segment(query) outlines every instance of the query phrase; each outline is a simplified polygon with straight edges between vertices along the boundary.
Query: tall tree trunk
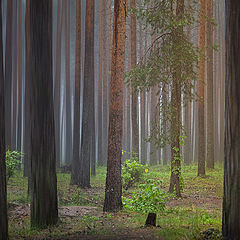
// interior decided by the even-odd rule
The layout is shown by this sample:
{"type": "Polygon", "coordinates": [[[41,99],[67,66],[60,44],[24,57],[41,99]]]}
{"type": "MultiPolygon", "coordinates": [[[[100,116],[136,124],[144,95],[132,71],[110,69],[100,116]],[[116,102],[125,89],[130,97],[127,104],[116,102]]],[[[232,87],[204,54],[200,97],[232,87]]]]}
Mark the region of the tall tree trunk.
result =
{"type": "MultiPolygon", "coordinates": [[[[133,91],[132,94],[132,111],[131,115],[132,119],[132,133],[133,131],[132,138],[132,151],[139,155],[139,139],[138,116],[138,110],[137,112],[138,106],[138,93],[135,91],[133,91]]],[[[135,14],[131,13],[131,35],[130,33],[131,41],[131,68],[135,67],[137,62],[136,45],[137,40],[136,31],[136,18],[135,14]]],[[[130,8],[133,9],[137,6],[136,5],[135,0],[130,0],[130,8]]]]}
{"type": "Polygon", "coordinates": [[[46,0],[41,1],[30,1],[30,54],[31,58],[30,67],[30,75],[31,79],[30,84],[30,100],[31,152],[31,160],[32,172],[31,176],[32,180],[31,225],[34,227],[43,227],[57,223],[58,218],[57,195],[56,161],[54,125],[53,91],[52,66],[52,1],[46,0]]]}
{"type": "MultiPolygon", "coordinates": [[[[198,102],[198,129],[199,133],[198,134],[199,138],[198,157],[198,175],[205,175],[205,113],[204,109],[205,101],[204,91],[205,83],[205,57],[201,56],[199,68],[199,74],[198,93],[199,97],[198,102]]],[[[201,0],[200,3],[201,7],[200,14],[200,31],[199,46],[203,54],[205,53],[205,38],[206,8],[206,0],[201,0]]]]}
{"type": "Polygon", "coordinates": [[[21,151],[22,142],[21,144],[22,137],[22,47],[23,49],[22,42],[22,2],[20,1],[18,1],[18,11],[19,9],[18,18],[19,29],[18,32],[18,105],[17,124],[17,150],[20,151],[21,151]]]}
{"type": "Polygon", "coordinates": [[[4,90],[5,96],[5,107],[6,111],[5,115],[6,137],[6,142],[7,148],[11,149],[12,141],[11,137],[12,133],[11,126],[11,116],[12,96],[12,46],[12,26],[13,8],[12,4],[13,6],[12,0],[8,0],[7,3],[7,9],[6,38],[6,44],[5,49],[6,47],[5,54],[5,92],[4,90]]]}
{"type": "Polygon", "coordinates": [[[91,155],[91,151],[94,151],[93,146],[93,141],[96,141],[93,138],[95,128],[94,127],[95,123],[94,98],[94,0],[88,0],[86,3],[86,11],[85,44],[85,50],[84,73],[84,80],[83,101],[82,124],[82,135],[80,159],[81,162],[80,167],[80,181],[79,186],[83,188],[90,187],[90,168],[91,158],[96,156],[91,155]]]}
{"type": "MultiPolygon", "coordinates": [[[[30,147],[30,135],[31,137],[30,130],[30,103],[29,101],[30,97],[29,92],[30,78],[30,65],[31,61],[30,56],[30,0],[26,0],[26,6],[25,27],[25,37],[26,35],[25,46],[26,51],[25,54],[26,61],[25,70],[25,87],[24,106],[25,104],[24,113],[24,155],[24,176],[28,176],[30,178],[31,174],[30,173],[31,168],[30,161],[30,152],[31,154],[30,147]]],[[[30,187],[30,183],[29,186],[27,187],[30,187]]]]}
{"type": "Polygon", "coordinates": [[[72,160],[72,114],[71,93],[70,72],[70,3],[68,0],[64,0],[65,2],[66,9],[65,10],[65,46],[66,52],[65,50],[66,58],[65,56],[66,62],[65,61],[66,71],[66,142],[65,140],[66,146],[66,162],[67,164],[71,164],[72,160]]]}
{"type": "MultiPolygon", "coordinates": [[[[181,197],[180,181],[181,169],[181,164],[180,159],[176,159],[176,154],[180,154],[180,142],[179,144],[180,137],[181,115],[181,93],[180,82],[181,70],[182,72],[181,66],[177,66],[179,67],[174,70],[173,77],[173,83],[171,95],[172,112],[171,127],[171,136],[172,140],[171,145],[171,174],[169,191],[172,192],[174,191],[174,186],[176,189],[176,193],[177,197],[181,197]]],[[[182,19],[184,12],[184,0],[177,0],[176,13],[179,19],[182,19]]],[[[183,27],[178,27],[173,34],[175,44],[178,44],[179,41],[182,41],[183,27]]]]}
{"type": "Polygon", "coordinates": [[[79,172],[80,166],[79,146],[80,144],[80,94],[81,72],[81,0],[76,0],[76,47],[75,54],[76,52],[75,61],[76,61],[75,68],[75,85],[74,106],[74,112],[73,141],[73,158],[72,165],[71,180],[71,184],[78,185],[80,184],[80,170],[79,172]]]}
{"type": "Polygon", "coordinates": [[[111,88],[110,98],[111,100],[110,104],[109,127],[108,152],[107,168],[106,187],[105,192],[104,211],[114,211],[118,210],[122,208],[122,202],[121,198],[122,194],[121,169],[122,143],[122,133],[123,111],[123,94],[124,84],[123,84],[125,60],[125,45],[126,23],[127,6],[126,0],[114,0],[114,11],[112,55],[111,88]]]}
{"type": "Polygon", "coordinates": [[[235,240],[240,239],[240,224],[239,220],[240,210],[240,152],[239,148],[240,142],[240,113],[239,109],[240,101],[240,86],[239,82],[240,76],[240,70],[239,66],[240,62],[240,31],[239,33],[240,25],[240,2],[235,0],[225,0],[226,8],[226,76],[225,103],[226,107],[225,114],[225,142],[224,181],[223,213],[223,239],[228,239],[235,240]]]}
{"type": "Polygon", "coordinates": [[[103,108],[107,106],[103,106],[103,61],[106,61],[106,59],[103,59],[103,47],[104,41],[106,41],[103,36],[104,35],[103,28],[103,18],[106,17],[103,13],[105,2],[105,0],[100,0],[99,17],[100,17],[99,22],[99,68],[98,87],[98,165],[100,166],[104,166],[103,151],[103,108]]]}
{"type": "Polygon", "coordinates": [[[213,17],[213,0],[207,0],[207,15],[208,19],[207,24],[207,59],[208,57],[207,66],[207,167],[213,169],[214,167],[214,132],[213,111],[213,27],[211,21],[213,17]]]}
{"type": "Polygon", "coordinates": [[[4,94],[4,81],[3,60],[3,51],[2,32],[3,28],[2,27],[2,0],[0,0],[0,207],[1,211],[0,216],[0,240],[7,240],[8,238],[8,230],[7,209],[7,198],[6,177],[6,173],[5,154],[6,150],[5,139],[5,115],[4,94]]]}
{"type": "Polygon", "coordinates": [[[55,135],[56,153],[57,167],[60,167],[60,107],[61,103],[60,99],[60,95],[61,89],[60,91],[61,85],[61,58],[62,40],[61,42],[62,35],[63,15],[64,10],[62,6],[61,1],[58,1],[57,14],[57,26],[56,47],[56,64],[55,71],[54,92],[54,110],[55,130],[55,135]]]}
{"type": "Polygon", "coordinates": [[[17,1],[13,1],[13,26],[12,45],[12,96],[12,105],[11,128],[11,136],[12,142],[11,146],[14,151],[16,148],[16,139],[17,113],[17,74],[18,70],[17,51],[17,47],[18,43],[17,38],[17,27],[18,23],[17,14],[17,1]]]}

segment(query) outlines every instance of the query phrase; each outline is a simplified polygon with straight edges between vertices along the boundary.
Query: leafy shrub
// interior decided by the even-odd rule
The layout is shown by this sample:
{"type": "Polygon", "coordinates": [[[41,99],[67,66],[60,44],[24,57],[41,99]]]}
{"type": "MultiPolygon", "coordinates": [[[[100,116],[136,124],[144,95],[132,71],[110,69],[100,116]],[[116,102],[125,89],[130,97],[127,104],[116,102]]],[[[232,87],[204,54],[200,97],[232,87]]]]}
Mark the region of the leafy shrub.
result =
{"type": "Polygon", "coordinates": [[[142,184],[139,185],[138,190],[137,192],[133,192],[132,194],[132,198],[127,198],[123,197],[122,199],[124,208],[137,212],[147,213],[151,212],[152,213],[163,212],[165,209],[166,203],[168,198],[166,193],[162,190],[161,191],[161,186],[162,182],[158,180],[159,181],[156,181],[152,179],[148,179],[146,183],[142,184]]]}
{"type": "Polygon", "coordinates": [[[139,163],[138,157],[134,156],[128,160],[126,160],[125,164],[122,165],[122,184],[124,189],[126,190],[130,187],[135,183],[140,181],[143,180],[145,171],[146,172],[148,172],[148,169],[146,165],[141,165],[143,164],[139,163]]]}
{"type": "Polygon", "coordinates": [[[22,152],[14,151],[7,150],[6,155],[6,173],[7,181],[14,175],[17,169],[20,165],[21,161],[22,156],[23,158],[23,154],[22,152]]]}

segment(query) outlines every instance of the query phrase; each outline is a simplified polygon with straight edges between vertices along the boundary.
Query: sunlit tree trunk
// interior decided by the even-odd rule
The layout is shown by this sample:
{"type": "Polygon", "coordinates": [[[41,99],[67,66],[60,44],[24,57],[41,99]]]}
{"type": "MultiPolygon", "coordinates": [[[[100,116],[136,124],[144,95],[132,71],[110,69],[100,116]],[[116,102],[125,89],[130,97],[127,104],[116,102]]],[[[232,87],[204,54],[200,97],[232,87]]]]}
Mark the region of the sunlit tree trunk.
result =
{"type": "Polygon", "coordinates": [[[80,185],[80,158],[79,154],[80,142],[80,94],[81,72],[81,0],[76,0],[76,46],[75,55],[76,53],[75,59],[76,63],[75,64],[75,85],[74,106],[74,116],[73,137],[73,158],[72,163],[71,180],[71,184],[78,185],[80,185]]]}
{"type": "Polygon", "coordinates": [[[83,188],[90,187],[90,164],[92,160],[91,157],[96,157],[90,152],[94,151],[93,146],[93,140],[94,142],[93,136],[95,135],[94,130],[95,120],[94,115],[94,0],[88,0],[86,3],[86,11],[85,44],[85,50],[84,73],[84,78],[83,101],[82,124],[82,129],[80,161],[81,161],[80,168],[80,179],[79,186],[83,188]]]}
{"type": "Polygon", "coordinates": [[[58,219],[57,194],[56,161],[54,123],[53,92],[52,57],[52,1],[46,0],[39,1],[30,1],[30,60],[30,100],[30,109],[31,145],[31,181],[32,196],[31,207],[31,227],[44,227],[48,225],[56,224],[58,219]]]}
{"type": "Polygon", "coordinates": [[[240,2],[235,0],[225,0],[226,8],[226,74],[225,105],[226,106],[225,113],[225,148],[224,175],[224,186],[223,209],[223,239],[230,240],[235,240],[240,239],[240,222],[239,220],[240,210],[240,147],[239,149],[240,141],[240,113],[239,109],[240,103],[240,86],[239,82],[240,76],[240,70],[239,66],[240,62],[240,31],[239,33],[240,25],[240,2]]]}
{"type": "Polygon", "coordinates": [[[6,177],[6,173],[5,154],[6,150],[5,139],[5,115],[4,94],[4,81],[3,60],[3,52],[2,31],[2,0],[0,0],[0,240],[7,240],[8,238],[8,230],[7,209],[7,198],[6,177]]]}
{"type": "Polygon", "coordinates": [[[121,171],[122,143],[122,133],[123,111],[123,100],[124,78],[125,46],[126,22],[127,6],[126,0],[114,0],[114,15],[113,30],[112,61],[111,82],[110,103],[109,126],[108,153],[107,168],[106,187],[105,192],[104,211],[114,211],[118,210],[122,208],[122,202],[121,198],[122,194],[121,171]]]}
{"type": "Polygon", "coordinates": [[[207,24],[207,167],[210,168],[214,168],[214,132],[213,113],[213,27],[211,21],[212,18],[213,20],[213,0],[207,0],[207,15],[208,19],[207,24]]]}
{"type": "MultiPolygon", "coordinates": [[[[205,125],[204,114],[205,116],[204,108],[204,104],[205,98],[204,94],[205,80],[205,57],[201,56],[199,68],[199,72],[198,93],[199,97],[198,102],[198,134],[199,138],[198,157],[198,175],[205,175],[205,125]]],[[[201,0],[200,3],[201,10],[200,11],[200,30],[199,47],[201,50],[203,55],[205,52],[205,39],[206,31],[205,33],[206,13],[206,0],[201,0]]]]}

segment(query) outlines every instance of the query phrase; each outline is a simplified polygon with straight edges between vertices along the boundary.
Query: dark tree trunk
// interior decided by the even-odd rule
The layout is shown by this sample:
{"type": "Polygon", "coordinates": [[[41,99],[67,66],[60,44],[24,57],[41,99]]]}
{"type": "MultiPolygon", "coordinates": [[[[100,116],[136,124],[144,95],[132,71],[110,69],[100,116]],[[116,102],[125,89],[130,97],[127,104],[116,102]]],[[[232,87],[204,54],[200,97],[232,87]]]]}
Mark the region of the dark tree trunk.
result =
{"type": "Polygon", "coordinates": [[[76,0],[76,52],[75,62],[76,60],[75,69],[75,85],[74,106],[74,122],[73,133],[74,131],[73,138],[73,159],[72,163],[71,180],[71,184],[78,185],[80,184],[80,158],[79,154],[80,136],[80,94],[81,72],[81,0],[76,0]]]}
{"type": "Polygon", "coordinates": [[[1,3],[2,5],[2,0],[0,0],[0,240],[7,240],[8,238],[8,230],[7,209],[7,198],[6,179],[6,175],[5,154],[6,150],[5,139],[5,115],[4,94],[4,82],[3,61],[3,52],[2,31],[2,10],[1,3]]]}
{"type": "Polygon", "coordinates": [[[156,226],[156,213],[149,213],[146,220],[145,225],[146,226],[156,226]]]}
{"type": "Polygon", "coordinates": [[[225,105],[226,106],[225,113],[225,152],[224,175],[224,186],[223,209],[223,239],[230,240],[235,240],[240,239],[240,222],[239,220],[240,212],[240,147],[239,149],[240,141],[240,113],[239,109],[240,103],[240,67],[239,69],[240,61],[240,31],[239,33],[240,25],[240,2],[236,0],[225,0],[226,8],[226,74],[225,105]]]}
{"type": "Polygon", "coordinates": [[[13,13],[12,0],[8,0],[7,3],[7,9],[6,38],[6,44],[5,49],[6,47],[5,54],[5,92],[4,90],[5,96],[5,106],[6,112],[5,116],[6,122],[5,120],[6,132],[6,146],[11,149],[12,142],[11,135],[12,130],[11,129],[11,115],[12,95],[12,45],[12,21],[13,13]]]}
{"type": "Polygon", "coordinates": [[[122,194],[121,169],[122,145],[122,139],[123,107],[123,92],[124,86],[123,81],[124,77],[125,55],[125,45],[126,23],[126,0],[114,0],[114,11],[113,34],[112,60],[111,83],[110,102],[109,125],[108,149],[107,172],[105,194],[104,208],[102,209],[105,211],[116,211],[122,209],[122,202],[121,198],[122,194]]]}
{"type": "Polygon", "coordinates": [[[80,162],[81,160],[80,169],[80,178],[79,187],[84,188],[90,187],[90,169],[91,157],[93,157],[93,154],[91,154],[91,150],[93,150],[93,138],[95,127],[94,129],[95,122],[94,115],[95,117],[94,104],[94,0],[88,0],[86,3],[86,16],[85,39],[85,50],[84,73],[84,78],[83,101],[82,126],[81,149],[80,162]]]}
{"type": "Polygon", "coordinates": [[[31,164],[32,168],[31,181],[32,194],[31,211],[31,226],[43,227],[57,223],[58,217],[57,194],[56,162],[54,124],[53,93],[52,58],[52,1],[46,0],[42,0],[40,1],[30,1],[30,60],[30,110],[31,142],[31,164]]]}

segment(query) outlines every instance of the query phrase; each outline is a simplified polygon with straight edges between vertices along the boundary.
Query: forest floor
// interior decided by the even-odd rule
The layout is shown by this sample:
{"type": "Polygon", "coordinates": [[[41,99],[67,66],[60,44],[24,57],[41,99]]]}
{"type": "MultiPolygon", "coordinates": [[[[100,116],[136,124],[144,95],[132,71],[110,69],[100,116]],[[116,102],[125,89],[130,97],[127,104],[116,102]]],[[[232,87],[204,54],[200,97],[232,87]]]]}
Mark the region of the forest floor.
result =
{"type": "MultiPolygon", "coordinates": [[[[222,239],[219,233],[221,229],[222,203],[223,183],[223,166],[219,164],[212,170],[207,169],[207,177],[196,177],[197,173],[197,165],[185,166],[182,167],[182,173],[184,181],[183,197],[179,199],[173,196],[168,201],[166,209],[163,213],[157,215],[157,223],[158,227],[149,228],[145,228],[144,225],[147,215],[128,211],[124,209],[116,214],[107,213],[103,213],[104,189],[106,172],[106,168],[97,168],[97,175],[92,177],[90,189],[81,190],[75,186],[70,186],[70,173],[58,173],[58,191],[59,213],[60,219],[57,225],[43,230],[30,228],[30,202],[27,196],[27,179],[23,177],[21,171],[17,172],[8,182],[8,199],[9,227],[10,239],[90,239],[106,239],[110,240],[139,239],[185,240],[189,239],[222,239]],[[208,232],[202,233],[209,229],[216,229],[215,236],[208,237],[208,232]]],[[[170,166],[159,166],[155,167],[150,167],[148,174],[150,179],[163,180],[164,187],[167,191],[169,185],[170,171],[170,166]]],[[[134,187],[123,193],[128,197],[134,189],[134,187]]]]}

